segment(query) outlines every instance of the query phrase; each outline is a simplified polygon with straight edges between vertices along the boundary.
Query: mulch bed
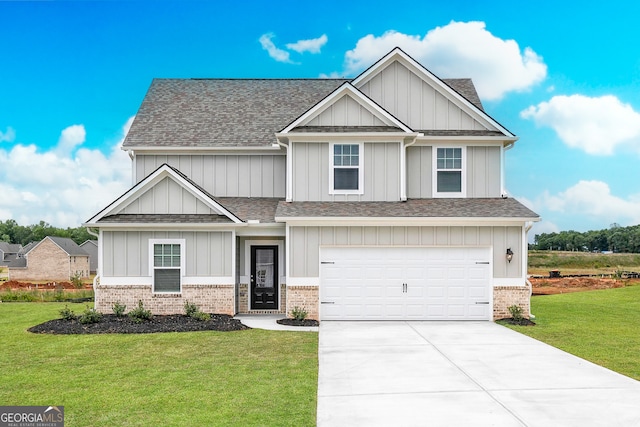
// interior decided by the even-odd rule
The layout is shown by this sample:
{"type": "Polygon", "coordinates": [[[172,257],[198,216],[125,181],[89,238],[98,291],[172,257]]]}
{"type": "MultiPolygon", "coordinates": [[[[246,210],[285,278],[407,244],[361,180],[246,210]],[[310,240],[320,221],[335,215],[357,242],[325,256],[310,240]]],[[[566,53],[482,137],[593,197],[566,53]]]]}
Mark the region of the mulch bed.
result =
{"type": "Polygon", "coordinates": [[[507,324],[511,325],[528,326],[534,326],[537,324],[536,323],[528,319],[524,318],[520,320],[515,320],[512,318],[505,318],[497,320],[497,323],[507,324]]]}
{"type": "Polygon", "coordinates": [[[126,334],[174,332],[209,331],[235,331],[251,329],[229,315],[217,314],[212,314],[211,319],[202,321],[183,315],[158,315],[147,321],[136,323],[127,316],[117,317],[112,314],[104,314],[100,322],[92,324],[82,324],[76,320],[55,319],[27,329],[32,333],[53,334],[98,334],[113,333],[126,334]]]}
{"type": "Polygon", "coordinates": [[[282,319],[276,320],[277,323],[282,325],[293,326],[305,326],[310,327],[319,326],[319,322],[317,320],[309,319],[299,320],[291,318],[286,318],[282,319]]]}

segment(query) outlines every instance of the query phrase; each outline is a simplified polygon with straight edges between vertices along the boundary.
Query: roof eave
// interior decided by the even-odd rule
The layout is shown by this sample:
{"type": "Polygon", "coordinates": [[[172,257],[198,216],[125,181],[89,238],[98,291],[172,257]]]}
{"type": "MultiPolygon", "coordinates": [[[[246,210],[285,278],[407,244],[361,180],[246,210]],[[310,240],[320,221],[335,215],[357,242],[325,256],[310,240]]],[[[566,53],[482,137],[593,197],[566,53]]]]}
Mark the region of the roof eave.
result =
{"type": "Polygon", "coordinates": [[[276,222],[297,223],[305,223],[342,224],[373,225],[382,224],[387,225],[391,224],[396,225],[459,225],[463,224],[468,225],[490,225],[523,224],[529,222],[536,222],[540,221],[540,217],[343,217],[313,217],[291,216],[276,216],[276,222]]]}

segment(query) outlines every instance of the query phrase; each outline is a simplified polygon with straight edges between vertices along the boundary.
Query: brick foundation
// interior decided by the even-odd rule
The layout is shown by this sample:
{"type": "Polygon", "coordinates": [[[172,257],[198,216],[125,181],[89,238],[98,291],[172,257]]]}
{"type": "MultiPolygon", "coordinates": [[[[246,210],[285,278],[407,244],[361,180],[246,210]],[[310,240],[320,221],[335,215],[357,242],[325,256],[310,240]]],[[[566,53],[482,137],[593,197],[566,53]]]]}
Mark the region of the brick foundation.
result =
{"type": "Polygon", "coordinates": [[[307,311],[308,315],[307,318],[312,319],[319,320],[319,286],[288,286],[287,289],[286,308],[287,306],[286,312],[288,316],[294,307],[300,307],[307,311]]]}
{"type": "Polygon", "coordinates": [[[117,302],[126,305],[127,312],[137,307],[138,301],[142,300],[145,309],[149,310],[154,314],[160,315],[171,314],[183,314],[185,301],[196,304],[201,311],[208,313],[235,315],[235,285],[183,285],[182,294],[153,294],[151,285],[100,285],[96,287],[95,309],[102,313],[112,313],[113,304],[117,302]]]}
{"type": "Polygon", "coordinates": [[[522,308],[523,316],[527,318],[529,317],[530,309],[530,288],[524,284],[523,286],[498,286],[493,288],[493,320],[512,317],[507,307],[514,305],[518,305],[522,308]]]}
{"type": "Polygon", "coordinates": [[[249,285],[242,283],[238,285],[238,314],[284,314],[286,306],[286,284],[281,284],[279,289],[280,309],[278,310],[250,310],[249,305],[249,285]]]}

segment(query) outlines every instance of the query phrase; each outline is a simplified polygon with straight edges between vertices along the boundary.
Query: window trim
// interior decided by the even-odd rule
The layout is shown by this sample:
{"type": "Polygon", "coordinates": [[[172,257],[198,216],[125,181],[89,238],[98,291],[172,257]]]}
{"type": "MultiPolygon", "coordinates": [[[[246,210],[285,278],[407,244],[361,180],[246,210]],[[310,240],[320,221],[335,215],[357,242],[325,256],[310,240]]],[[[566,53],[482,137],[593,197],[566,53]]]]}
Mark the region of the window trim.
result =
{"type": "Polygon", "coordinates": [[[186,241],[185,239],[149,239],[149,270],[151,278],[152,293],[157,294],[182,294],[182,287],[185,275],[185,263],[186,241]],[[165,244],[180,245],[180,267],[173,267],[173,269],[180,269],[179,291],[156,291],[155,286],[155,274],[156,268],[166,269],[168,267],[155,267],[154,262],[154,246],[158,244],[165,244]]]}
{"type": "MultiPolygon", "coordinates": [[[[346,194],[353,194],[360,195],[364,194],[364,144],[361,142],[331,142],[329,145],[329,194],[335,195],[346,194]],[[334,171],[336,167],[334,164],[334,147],[337,145],[357,145],[359,148],[358,157],[359,161],[357,166],[358,170],[358,189],[354,190],[342,190],[334,188],[334,171]]],[[[338,166],[339,169],[344,167],[338,166]]]]}
{"type": "Polygon", "coordinates": [[[432,194],[434,198],[462,198],[466,197],[467,191],[466,173],[467,153],[466,146],[462,146],[434,145],[432,148],[432,168],[433,172],[432,177],[432,194]],[[438,171],[457,171],[459,170],[461,174],[461,191],[457,192],[437,192],[438,184],[438,171]],[[438,169],[437,165],[438,157],[438,149],[447,149],[445,148],[456,149],[461,149],[461,169],[438,169]]]}

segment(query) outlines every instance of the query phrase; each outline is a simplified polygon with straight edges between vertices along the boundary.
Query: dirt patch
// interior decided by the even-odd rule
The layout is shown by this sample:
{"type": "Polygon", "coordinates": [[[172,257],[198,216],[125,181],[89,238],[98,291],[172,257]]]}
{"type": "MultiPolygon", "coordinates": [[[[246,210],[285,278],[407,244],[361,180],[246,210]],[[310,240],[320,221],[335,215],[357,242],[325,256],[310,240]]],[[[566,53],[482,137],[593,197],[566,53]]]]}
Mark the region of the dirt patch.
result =
{"type": "Polygon", "coordinates": [[[59,282],[36,283],[26,282],[22,282],[11,280],[0,284],[0,290],[4,290],[8,289],[15,290],[61,290],[92,289],[92,284],[84,284],[82,288],[76,288],[72,283],[67,281],[59,282]]]}
{"type": "Polygon", "coordinates": [[[102,315],[100,322],[91,324],[82,324],[77,320],[55,319],[27,329],[32,333],[51,334],[100,334],[111,333],[128,334],[172,332],[211,331],[234,331],[251,329],[229,315],[217,314],[212,314],[210,319],[202,321],[183,315],[171,315],[155,316],[150,320],[137,323],[127,316],[119,317],[112,314],[102,315]]]}
{"type": "MultiPolygon", "coordinates": [[[[605,278],[583,277],[562,277],[558,278],[533,278],[529,279],[532,284],[534,295],[548,295],[575,292],[595,290],[619,288],[627,286],[634,279],[617,279],[605,278]]],[[[635,278],[635,282],[639,281],[635,278]]]]}

